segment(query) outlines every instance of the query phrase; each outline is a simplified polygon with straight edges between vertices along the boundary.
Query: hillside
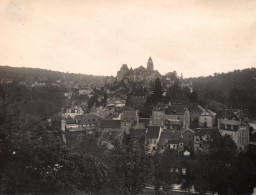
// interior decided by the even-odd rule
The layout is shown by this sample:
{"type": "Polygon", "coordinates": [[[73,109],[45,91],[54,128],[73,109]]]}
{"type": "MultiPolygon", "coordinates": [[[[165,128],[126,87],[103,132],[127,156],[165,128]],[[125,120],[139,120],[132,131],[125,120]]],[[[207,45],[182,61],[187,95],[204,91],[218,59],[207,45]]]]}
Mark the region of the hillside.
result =
{"type": "Polygon", "coordinates": [[[98,86],[104,83],[106,78],[105,76],[98,76],[81,74],[67,73],[42,69],[34,68],[21,68],[5,66],[0,66],[0,76],[1,80],[10,80],[18,82],[25,81],[30,83],[37,82],[47,82],[51,83],[56,81],[59,80],[63,83],[67,82],[65,83],[71,82],[75,84],[86,85],[91,85],[98,86]]]}
{"type": "Polygon", "coordinates": [[[194,91],[196,91],[201,98],[210,100],[214,100],[221,103],[225,104],[229,107],[238,108],[248,109],[250,115],[256,116],[256,68],[250,68],[252,69],[237,70],[227,73],[218,74],[214,74],[214,76],[201,77],[197,78],[191,78],[187,80],[192,81],[194,91]]]}

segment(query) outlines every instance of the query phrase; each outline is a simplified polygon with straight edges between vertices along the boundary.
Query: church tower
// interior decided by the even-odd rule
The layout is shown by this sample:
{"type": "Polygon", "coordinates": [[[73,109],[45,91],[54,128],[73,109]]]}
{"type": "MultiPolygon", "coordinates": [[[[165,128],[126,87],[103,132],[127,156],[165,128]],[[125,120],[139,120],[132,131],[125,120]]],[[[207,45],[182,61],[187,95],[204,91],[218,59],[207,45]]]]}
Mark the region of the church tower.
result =
{"type": "Polygon", "coordinates": [[[151,57],[149,57],[147,64],[147,69],[153,71],[154,69],[153,62],[151,57]]]}

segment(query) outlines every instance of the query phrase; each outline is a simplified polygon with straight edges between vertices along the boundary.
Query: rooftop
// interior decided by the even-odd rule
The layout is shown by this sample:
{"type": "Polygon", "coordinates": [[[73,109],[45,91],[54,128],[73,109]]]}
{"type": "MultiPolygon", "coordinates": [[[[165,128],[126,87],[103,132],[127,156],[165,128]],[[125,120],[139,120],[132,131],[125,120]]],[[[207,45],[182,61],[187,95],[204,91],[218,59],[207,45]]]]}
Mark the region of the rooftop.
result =
{"type": "Polygon", "coordinates": [[[148,128],[146,134],[146,139],[157,139],[159,136],[161,127],[159,126],[148,126],[148,128]]]}
{"type": "Polygon", "coordinates": [[[183,115],[184,114],[186,107],[185,105],[171,105],[171,107],[170,105],[166,111],[166,114],[172,115],[170,114],[183,115]]]}
{"type": "Polygon", "coordinates": [[[158,143],[158,145],[165,145],[165,144],[170,142],[168,141],[177,141],[179,143],[180,140],[182,136],[181,132],[175,131],[163,131],[161,134],[160,139],[158,143]]]}
{"type": "Polygon", "coordinates": [[[108,120],[105,119],[101,120],[101,122],[100,127],[103,128],[121,128],[121,121],[119,120],[108,120]]]}

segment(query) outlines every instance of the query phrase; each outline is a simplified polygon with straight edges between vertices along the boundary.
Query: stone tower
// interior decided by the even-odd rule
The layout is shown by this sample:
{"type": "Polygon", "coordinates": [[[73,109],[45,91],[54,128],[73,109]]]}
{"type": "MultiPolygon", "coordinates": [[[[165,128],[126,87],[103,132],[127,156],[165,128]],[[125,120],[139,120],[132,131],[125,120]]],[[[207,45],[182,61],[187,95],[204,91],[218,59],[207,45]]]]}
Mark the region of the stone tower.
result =
{"type": "Polygon", "coordinates": [[[154,69],[153,62],[151,57],[149,57],[147,64],[147,69],[153,71],[154,69]]]}

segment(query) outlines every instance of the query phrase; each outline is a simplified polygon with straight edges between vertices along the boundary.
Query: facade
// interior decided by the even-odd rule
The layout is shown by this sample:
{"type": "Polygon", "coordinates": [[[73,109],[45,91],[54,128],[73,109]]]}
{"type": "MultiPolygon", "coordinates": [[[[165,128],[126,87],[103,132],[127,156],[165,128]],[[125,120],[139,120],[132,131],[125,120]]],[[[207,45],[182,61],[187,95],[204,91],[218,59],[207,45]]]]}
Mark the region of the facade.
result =
{"type": "Polygon", "coordinates": [[[194,131],[190,129],[186,129],[183,131],[182,132],[183,141],[184,145],[184,149],[190,151],[194,151],[194,131]]]}
{"type": "Polygon", "coordinates": [[[81,107],[77,106],[73,106],[75,107],[68,107],[65,112],[64,114],[63,112],[63,115],[66,119],[69,115],[71,118],[75,118],[75,116],[79,115],[83,115],[84,113],[81,107]]]}
{"type": "Polygon", "coordinates": [[[153,152],[157,150],[157,145],[159,141],[161,134],[163,130],[162,130],[161,126],[148,126],[146,133],[146,141],[148,144],[149,152],[153,152]]]}
{"type": "Polygon", "coordinates": [[[165,108],[163,107],[155,107],[154,109],[153,107],[152,114],[150,122],[150,125],[155,125],[159,126],[164,127],[165,115],[165,108]]]}
{"type": "Polygon", "coordinates": [[[88,134],[90,134],[95,133],[98,129],[99,121],[99,117],[97,115],[91,113],[87,114],[79,115],[75,116],[75,119],[77,123],[78,124],[82,126],[88,134]]]}
{"type": "Polygon", "coordinates": [[[249,126],[245,124],[241,124],[243,123],[239,120],[220,119],[218,120],[218,124],[219,132],[220,132],[222,136],[227,135],[229,135],[233,140],[236,144],[239,150],[243,150],[249,143],[249,126]]]}
{"type": "Polygon", "coordinates": [[[157,148],[160,153],[164,152],[167,148],[172,149],[179,151],[183,151],[183,143],[182,134],[181,132],[173,131],[163,131],[161,134],[159,141],[157,145],[157,148]]]}
{"type": "Polygon", "coordinates": [[[185,105],[170,105],[172,106],[168,106],[168,108],[165,113],[165,119],[171,119],[180,120],[183,125],[184,114],[186,107],[185,105]]]}
{"type": "Polygon", "coordinates": [[[165,121],[165,125],[164,129],[166,130],[181,131],[182,129],[182,125],[180,120],[174,119],[166,119],[165,121]]]}
{"type": "Polygon", "coordinates": [[[200,108],[201,112],[199,116],[199,126],[202,127],[212,128],[214,126],[216,117],[216,113],[215,113],[207,108],[205,108],[205,109],[200,106],[197,106],[200,108]]]}
{"type": "Polygon", "coordinates": [[[136,111],[123,111],[121,114],[121,127],[122,131],[123,131],[129,134],[132,127],[139,122],[139,119],[138,110],[134,110],[136,111]]]}

